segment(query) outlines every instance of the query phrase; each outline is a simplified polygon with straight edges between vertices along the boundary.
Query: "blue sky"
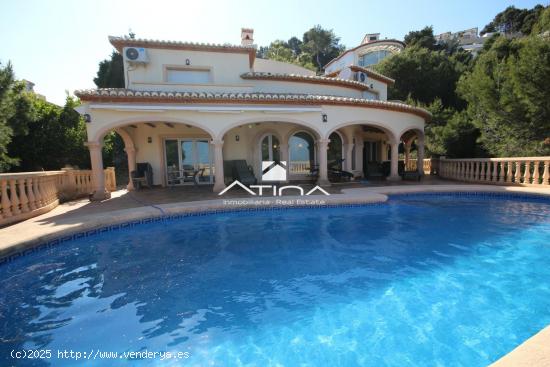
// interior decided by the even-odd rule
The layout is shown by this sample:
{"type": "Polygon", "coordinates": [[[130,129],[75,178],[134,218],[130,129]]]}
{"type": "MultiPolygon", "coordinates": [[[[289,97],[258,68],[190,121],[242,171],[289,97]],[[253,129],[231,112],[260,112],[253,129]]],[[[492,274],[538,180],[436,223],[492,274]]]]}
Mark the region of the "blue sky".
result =
{"type": "Polygon", "coordinates": [[[11,59],[17,76],[35,82],[37,92],[44,94],[52,102],[63,103],[66,89],[72,93],[75,89],[96,87],[93,83],[99,61],[107,57],[113,49],[107,40],[107,35],[125,35],[131,27],[138,37],[216,43],[240,43],[240,27],[255,28],[255,44],[266,45],[276,39],[287,39],[295,35],[301,37],[304,32],[316,24],[333,29],[347,47],[355,47],[365,33],[380,32],[382,37],[402,39],[407,32],[432,24],[435,32],[456,31],[477,26],[481,28],[491,20],[495,14],[511,5],[521,8],[530,8],[539,2],[547,6],[549,1],[464,0],[460,1],[437,1],[433,0],[397,1],[388,0],[336,1],[283,0],[271,1],[161,1],[113,1],[10,0],[2,3],[0,15],[0,60],[4,63],[11,59]]]}

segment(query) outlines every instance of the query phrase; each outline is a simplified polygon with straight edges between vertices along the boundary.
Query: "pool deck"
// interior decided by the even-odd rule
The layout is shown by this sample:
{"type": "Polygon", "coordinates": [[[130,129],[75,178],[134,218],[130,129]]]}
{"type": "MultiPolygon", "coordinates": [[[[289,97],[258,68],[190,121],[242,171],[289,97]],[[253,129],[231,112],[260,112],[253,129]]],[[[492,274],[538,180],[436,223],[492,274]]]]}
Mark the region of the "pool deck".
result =
{"type": "MultiPolygon", "coordinates": [[[[209,186],[169,188],[155,188],[150,190],[132,191],[120,190],[112,193],[112,198],[101,202],[94,202],[84,199],[63,203],[47,213],[0,229],[0,258],[44,242],[60,237],[110,225],[159,216],[206,211],[266,207],[286,207],[300,205],[331,205],[381,203],[388,199],[387,195],[405,193],[470,191],[477,192],[505,192],[534,194],[550,196],[550,188],[466,184],[426,177],[421,183],[406,181],[391,184],[386,181],[370,182],[366,185],[358,182],[333,185],[325,189],[330,192],[330,196],[317,193],[309,196],[298,196],[286,195],[279,197],[265,196],[251,196],[243,190],[231,190],[221,197],[211,191],[209,186]],[[305,199],[314,202],[304,202],[305,199]]],[[[312,189],[312,184],[304,184],[304,190],[312,189]]]]}
{"type": "MultiPolygon", "coordinates": [[[[206,211],[266,207],[280,207],[382,203],[388,200],[388,195],[407,193],[446,192],[478,192],[517,193],[550,196],[550,188],[467,184],[426,177],[421,183],[413,182],[402,182],[396,183],[380,182],[335,184],[327,188],[331,196],[322,195],[298,196],[285,195],[281,197],[265,196],[252,196],[241,190],[230,191],[222,198],[211,191],[211,187],[190,187],[167,189],[155,189],[132,192],[121,190],[112,193],[112,198],[101,202],[90,202],[86,199],[64,203],[47,213],[0,229],[0,258],[16,253],[53,239],[115,224],[159,216],[206,211]]],[[[495,363],[494,367],[523,366],[550,366],[550,325],[495,363]]],[[[307,185],[301,185],[307,190],[307,185]]]]}
{"type": "Polygon", "coordinates": [[[550,326],[548,326],[521,344],[512,351],[491,365],[491,367],[545,367],[550,366],[550,326]]]}

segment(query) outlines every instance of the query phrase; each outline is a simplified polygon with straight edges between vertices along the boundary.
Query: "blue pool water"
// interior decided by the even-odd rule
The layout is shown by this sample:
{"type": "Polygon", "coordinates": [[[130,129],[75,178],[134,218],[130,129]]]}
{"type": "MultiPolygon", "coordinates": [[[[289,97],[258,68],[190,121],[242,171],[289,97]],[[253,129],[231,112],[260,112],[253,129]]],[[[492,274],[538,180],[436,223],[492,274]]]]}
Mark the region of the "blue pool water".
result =
{"type": "Polygon", "coordinates": [[[428,195],[391,198],[388,204],[358,207],[246,212],[190,217],[132,227],[65,242],[53,248],[24,256],[0,265],[0,365],[72,365],[83,362],[58,358],[57,351],[92,352],[166,351],[188,353],[179,359],[99,359],[88,361],[86,365],[281,366],[486,366],[550,323],[550,203],[538,200],[428,195]],[[14,361],[9,355],[12,350],[53,350],[52,359],[14,361]]]}

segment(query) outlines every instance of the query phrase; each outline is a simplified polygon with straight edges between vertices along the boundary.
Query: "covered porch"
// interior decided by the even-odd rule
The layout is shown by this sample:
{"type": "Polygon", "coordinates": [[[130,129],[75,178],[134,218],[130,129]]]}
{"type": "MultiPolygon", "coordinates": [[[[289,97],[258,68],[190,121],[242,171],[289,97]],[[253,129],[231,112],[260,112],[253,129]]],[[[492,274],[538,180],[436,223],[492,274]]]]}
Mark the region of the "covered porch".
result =
{"type": "Polygon", "coordinates": [[[216,121],[199,122],[189,119],[153,119],[144,116],[121,122],[109,123],[106,128],[90,135],[89,147],[93,174],[93,200],[103,200],[109,198],[109,193],[106,189],[101,150],[104,136],[111,131],[116,132],[124,142],[129,174],[126,187],[130,191],[135,190],[135,174],[139,167],[149,166],[152,178],[147,186],[177,188],[193,192],[209,190],[217,194],[236,179],[246,184],[274,183],[262,179],[262,161],[285,162],[286,179],[281,182],[297,182],[324,186],[367,179],[371,181],[389,180],[400,181],[404,169],[417,171],[420,176],[424,174],[423,164],[424,152],[423,131],[416,127],[396,131],[380,123],[366,122],[341,123],[330,129],[286,116],[262,117],[251,118],[235,123],[224,121],[226,126],[216,128],[216,121]],[[415,151],[414,165],[411,156],[411,145],[415,151]],[[240,170],[234,169],[238,163],[240,170]]]}

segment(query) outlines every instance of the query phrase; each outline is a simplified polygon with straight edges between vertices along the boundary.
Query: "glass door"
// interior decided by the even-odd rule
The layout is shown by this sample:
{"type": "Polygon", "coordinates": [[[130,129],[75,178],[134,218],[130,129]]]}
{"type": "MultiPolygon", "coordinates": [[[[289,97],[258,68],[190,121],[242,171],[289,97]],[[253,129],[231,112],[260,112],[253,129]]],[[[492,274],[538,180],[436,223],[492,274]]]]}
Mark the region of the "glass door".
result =
{"type": "Polygon", "coordinates": [[[209,184],[213,182],[214,175],[211,145],[207,139],[193,139],[184,138],[180,139],[169,139],[165,140],[166,171],[169,180],[169,184],[181,185],[186,183],[190,184],[199,183],[209,184]]]}
{"type": "Polygon", "coordinates": [[[261,161],[280,161],[280,149],[279,142],[277,137],[273,135],[266,135],[261,142],[261,161]]]}
{"type": "Polygon", "coordinates": [[[199,183],[212,183],[214,175],[213,170],[211,149],[211,145],[208,140],[196,140],[195,143],[196,156],[195,163],[195,169],[200,171],[199,176],[199,183]]]}

